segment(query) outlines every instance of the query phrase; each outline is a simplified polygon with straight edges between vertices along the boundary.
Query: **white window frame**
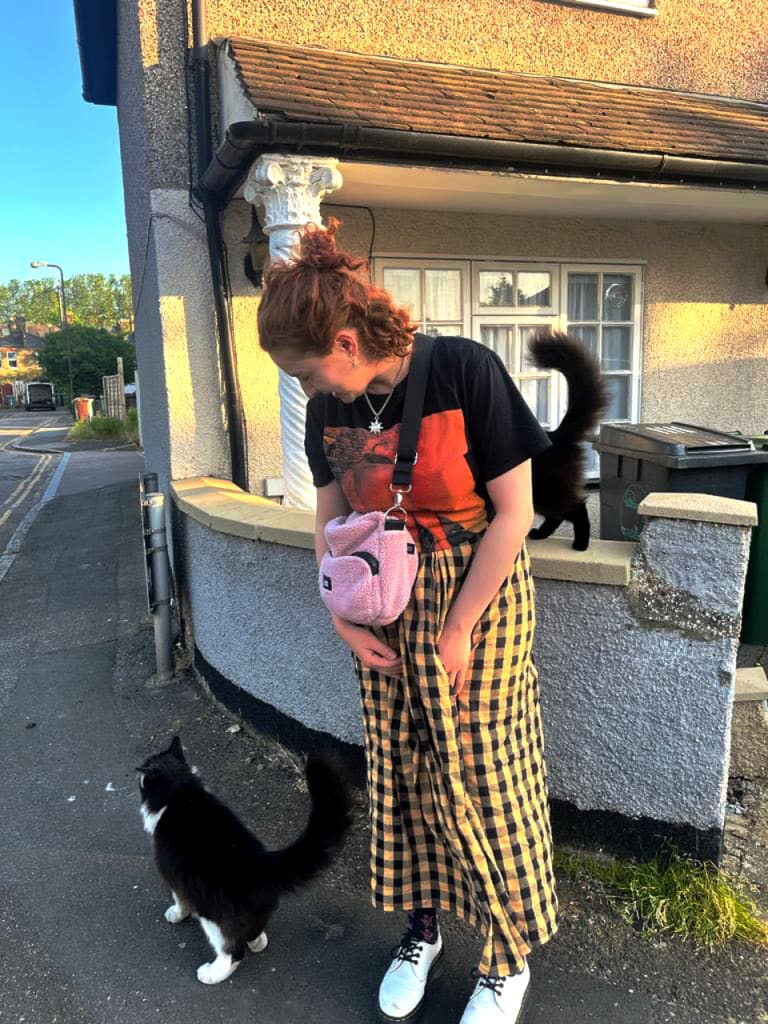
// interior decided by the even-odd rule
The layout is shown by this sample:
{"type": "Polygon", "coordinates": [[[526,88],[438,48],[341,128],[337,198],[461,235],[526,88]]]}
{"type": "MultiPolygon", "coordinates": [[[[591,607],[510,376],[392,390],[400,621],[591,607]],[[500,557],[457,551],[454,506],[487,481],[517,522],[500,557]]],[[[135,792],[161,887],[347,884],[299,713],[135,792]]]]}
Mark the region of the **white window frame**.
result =
{"type": "MultiPolygon", "coordinates": [[[[605,376],[630,376],[630,389],[629,418],[609,421],[635,423],[639,421],[642,385],[642,349],[643,327],[642,319],[644,278],[642,265],[634,264],[588,263],[561,264],[561,291],[563,302],[560,318],[561,329],[567,332],[569,327],[567,304],[567,282],[569,273],[626,274],[634,277],[633,295],[632,344],[631,369],[624,371],[607,371],[605,376]]],[[[602,338],[602,327],[609,321],[599,320],[598,356],[601,352],[602,338]]],[[[628,322],[616,322],[617,326],[628,322]]]]}
{"type": "Polygon", "coordinates": [[[12,368],[14,369],[18,368],[18,353],[14,351],[8,351],[7,354],[8,368],[12,368]]]}
{"type": "MultiPolygon", "coordinates": [[[[564,414],[564,403],[567,396],[567,389],[562,375],[553,371],[539,370],[533,366],[530,370],[524,370],[521,362],[516,361],[514,367],[506,364],[508,372],[522,393],[521,383],[526,380],[547,379],[549,384],[549,400],[550,422],[544,424],[545,429],[553,430],[564,414]]],[[[559,330],[559,317],[553,314],[545,317],[525,316],[521,314],[510,315],[503,312],[497,315],[473,315],[470,336],[480,341],[483,326],[502,327],[544,327],[548,326],[559,330]]]]}
{"type": "MultiPolygon", "coordinates": [[[[629,420],[617,420],[611,422],[639,422],[642,397],[642,355],[645,264],[635,262],[568,262],[550,258],[546,261],[526,260],[486,260],[481,258],[433,259],[426,255],[399,257],[389,255],[373,258],[373,277],[378,286],[384,286],[384,269],[389,268],[419,270],[450,268],[462,270],[462,307],[464,316],[462,334],[479,339],[481,326],[511,326],[548,325],[563,331],[568,331],[567,287],[568,273],[626,274],[634,276],[631,369],[626,371],[610,371],[608,375],[625,375],[630,377],[629,420]],[[543,269],[551,270],[554,306],[546,313],[539,307],[480,307],[477,299],[479,288],[479,271],[486,269],[512,272],[516,269],[533,271],[543,269]]],[[[551,372],[550,411],[554,425],[561,420],[567,406],[567,386],[560,373],[551,372]]],[[[536,371],[522,372],[515,366],[507,368],[514,380],[543,375],[536,371]]],[[[598,353],[602,342],[602,327],[605,321],[600,320],[598,334],[598,353]]],[[[590,455],[590,476],[594,475],[594,461],[590,455]]],[[[419,319],[419,326],[429,326],[419,319]]]]}
{"type": "Polygon", "coordinates": [[[448,269],[461,271],[461,295],[460,304],[462,325],[460,333],[465,335],[471,316],[471,300],[470,261],[463,259],[423,259],[416,257],[387,257],[374,259],[374,280],[378,286],[384,287],[384,271],[388,269],[396,269],[413,271],[417,269],[421,273],[420,290],[422,308],[418,312],[418,317],[411,309],[409,311],[422,332],[428,333],[431,324],[449,323],[449,321],[434,321],[424,319],[425,294],[424,271],[448,269]]]}
{"type": "Polygon", "coordinates": [[[645,18],[653,18],[659,14],[654,0],[546,0],[546,2],[554,3],[564,6],[570,6],[590,8],[596,10],[628,15],[645,18]]]}
{"type": "Polygon", "coordinates": [[[511,314],[517,317],[551,317],[557,315],[559,304],[559,268],[557,264],[532,261],[472,261],[472,311],[475,316],[491,316],[511,314]],[[550,287],[552,300],[549,306],[485,306],[480,304],[480,273],[488,271],[509,274],[516,280],[516,274],[520,272],[526,273],[546,272],[550,274],[550,287]]]}

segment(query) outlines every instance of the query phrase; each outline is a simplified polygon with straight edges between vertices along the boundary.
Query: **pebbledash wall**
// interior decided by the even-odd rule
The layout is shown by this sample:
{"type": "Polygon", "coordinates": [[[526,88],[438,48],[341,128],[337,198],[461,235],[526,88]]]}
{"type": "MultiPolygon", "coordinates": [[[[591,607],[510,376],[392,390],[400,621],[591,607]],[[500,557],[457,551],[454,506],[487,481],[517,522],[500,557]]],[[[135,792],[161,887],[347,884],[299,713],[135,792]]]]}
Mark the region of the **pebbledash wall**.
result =
{"type": "MultiPolygon", "coordinates": [[[[640,508],[647,520],[638,545],[597,540],[586,554],[574,552],[565,537],[532,544],[538,615],[536,650],[556,838],[637,853],[652,853],[666,840],[699,856],[719,859],[724,821],[731,721],[741,604],[754,505],[700,495],[651,495],[640,508]]],[[[238,713],[302,750],[338,744],[360,763],[362,735],[357,687],[348,652],[333,634],[316,590],[311,513],[285,509],[215,479],[202,478],[175,483],[177,557],[185,584],[183,603],[198,672],[216,697],[238,713]]]]}

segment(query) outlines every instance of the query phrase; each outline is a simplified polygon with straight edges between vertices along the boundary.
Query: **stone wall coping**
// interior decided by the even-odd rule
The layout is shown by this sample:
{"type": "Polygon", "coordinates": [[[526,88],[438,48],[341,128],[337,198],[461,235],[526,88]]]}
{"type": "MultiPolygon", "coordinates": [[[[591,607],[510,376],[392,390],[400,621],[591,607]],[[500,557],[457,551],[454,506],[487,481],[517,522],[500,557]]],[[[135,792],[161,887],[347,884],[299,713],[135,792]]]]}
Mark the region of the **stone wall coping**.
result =
{"type": "Polygon", "coordinates": [[[734,701],[763,701],[768,700],[768,679],[764,670],[761,666],[737,668],[735,675],[735,686],[734,701]]]}
{"type": "MultiPolygon", "coordinates": [[[[286,507],[259,496],[247,493],[230,481],[202,476],[171,482],[172,496],[178,508],[197,522],[218,532],[248,539],[282,544],[314,550],[314,512],[286,507]]],[[[546,579],[626,587],[629,581],[631,560],[637,545],[630,542],[593,540],[586,552],[574,551],[569,537],[557,537],[529,543],[529,549],[534,575],[546,579]]]]}
{"type": "Polygon", "coordinates": [[[312,511],[285,507],[265,498],[245,492],[233,482],[211,477],[197,477],[171,482],[171,488],[174,499],[179,509],[201,524],[219,532],[249,539],[283,544],[294,547],[314,549],[314,515],[312,511]]]}
{"type": "Polygon", "coordinates": [[[632,542],[592,539],[586,552],[573,550],[571,537],[553,537],[540,541],[528,542],[534,576],[546,579],[615,586],[628,586],[630,578],[631,561],[638,545],[632,542]]]}
{"type": "Polygon", "coordinates": [[[682,519],[738,526],[756,526],[758,522],[757,506],[752,502],[705,494],[690,493],[656,492],[647,495],[639,505],[638,510],[641,515],[660,518],[682,519]]]}

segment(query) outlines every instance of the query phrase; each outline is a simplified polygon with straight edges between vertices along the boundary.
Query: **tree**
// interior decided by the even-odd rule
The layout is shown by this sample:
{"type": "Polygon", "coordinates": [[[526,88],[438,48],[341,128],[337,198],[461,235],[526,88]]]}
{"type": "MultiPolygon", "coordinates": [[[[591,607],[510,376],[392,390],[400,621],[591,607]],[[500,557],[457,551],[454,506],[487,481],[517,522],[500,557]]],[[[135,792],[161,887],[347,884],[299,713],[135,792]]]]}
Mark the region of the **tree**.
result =
{"type": "Polygon", "coordinates": [[[105,329],[75,325],[64,330],[47,333],[37,351],[38,359],[46,378],[54,382],[58,390],[68,393],[69,387],[67,352],[67,340],[71,347],[74,394],[99,395],[102,391],[102,377],[116,373],[116,360],[118,356],[123,357],[125,380],[130,383],[134,378],[136,361],[134,347],[123,337],[105,329]]]}
{"type": "MultiPolygon", "coordinates": [[[[122,331],[132,327],[132,310],[131,279],[129,275],[118,276],[99,274],[77,274],[64,280],[69,323],[113,329],[119,324],[122,331]]],[[[6,284],[0,284],[0,322],[6,323],[17,314],[25,316],[28,323],[51,324],[60,322],[58,292],[60,283],[58,277],[45,277],[26,280],[13,279],[6,284]]]]}
{"type": "Polygon", "coordinates": [[[27,323],[42,324],[54,324],[60,322],[60,311],[54,279],[41,278],[33,280],[21,281],[13,278],[6,284],[0,284],[0,323],[7,324],[17,314],[26,317],[27,323]]]}

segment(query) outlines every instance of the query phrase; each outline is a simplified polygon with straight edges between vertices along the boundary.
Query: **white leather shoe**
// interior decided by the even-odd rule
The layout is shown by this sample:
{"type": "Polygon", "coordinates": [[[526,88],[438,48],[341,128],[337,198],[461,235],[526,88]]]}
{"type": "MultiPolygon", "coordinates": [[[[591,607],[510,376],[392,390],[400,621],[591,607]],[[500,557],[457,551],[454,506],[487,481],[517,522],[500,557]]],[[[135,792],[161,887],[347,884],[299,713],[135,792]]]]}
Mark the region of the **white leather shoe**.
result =
{"type": "Polygon", "coordinates": [[[378,995],[378,1017],[386,1024],[401,1024],[415,1020],[423,1007],[426,985],[432,971],[442,956],[443,950],[442,936],[438,930],[437,942],[430,944],[406,934],[401,943],[393,952],[394,958],[381,983],[378,995]]]}
{"type": "Polygon", "coordinates": [[[522,1014],[529,990],[530,978],[530,971],[527,962],[521,974],[499,978],[480,975],[475,988],[459,1024],[515,1024],[522,1019],[522,1014]]]}

